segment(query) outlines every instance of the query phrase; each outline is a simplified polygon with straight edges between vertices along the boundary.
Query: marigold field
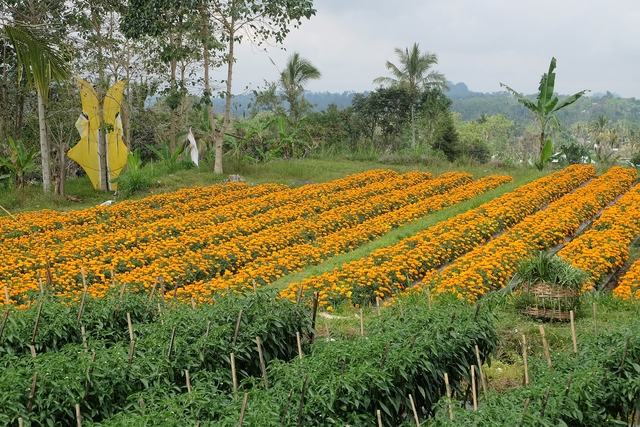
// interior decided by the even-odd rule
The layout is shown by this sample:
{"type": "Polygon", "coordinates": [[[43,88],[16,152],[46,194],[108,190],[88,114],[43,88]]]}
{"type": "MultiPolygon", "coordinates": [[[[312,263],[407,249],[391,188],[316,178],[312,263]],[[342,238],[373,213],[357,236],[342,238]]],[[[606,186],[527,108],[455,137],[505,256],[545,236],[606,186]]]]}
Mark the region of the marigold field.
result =
{"type": "Polygon", "coordinates": [[[640,401],[640,329],[634,320],[640,312],[640,264],[637,243],[640,236],[640,189],[636,169],[615,167],[599,172],[591,165],[574,165],[533,175],[441,173],[370,170],[330,182],[291,187],[285,185],[230,183],[189,189],[65,213],[47,210],[0,216],[0,314],[0,424],[32,426],[72,425],[97,426],[382,426],[389,427],[479,425],[506,426],[573,425],[594,427],[633,424],[640,401]],[[518,266],[543,251],[555,254],[588,273],[574,320],[544,324],[520,313],[517,290],[510,293],[518,266]]]}

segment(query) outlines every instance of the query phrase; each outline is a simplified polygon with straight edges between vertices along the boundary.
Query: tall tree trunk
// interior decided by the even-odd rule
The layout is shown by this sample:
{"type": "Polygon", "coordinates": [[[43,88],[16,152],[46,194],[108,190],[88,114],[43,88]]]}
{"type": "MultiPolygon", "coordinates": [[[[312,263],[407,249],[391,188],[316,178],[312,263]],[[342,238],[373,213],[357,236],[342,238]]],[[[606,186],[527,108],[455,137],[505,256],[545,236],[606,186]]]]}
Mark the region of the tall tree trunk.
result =
{"type": "MultiPolygon", "coordinates": [[[[211,99],[212,95],[210,81],[209,77],[210,65],[209,32],[208,19],[204,6],[206,5],[204,1],[201,6],[201,13],[203,21],[202,31],[203,41],[203,50],[204,72],[205,94],[207,98],[206,105],[208,120],[211,129],[214,133],[216,128],[211,99]]],[[[207,146],[209,145],[210,139],[210,134],[207,137],[207,146]]],[[[222,173],[222,165],[220,164],[220,173],[222,173]]],[[[218,156],[217,151],[216,152],[216,165],[218,156]]],[[[214,171],[216,166],[214,165],[214,171]]]]}
{"type": "Polygon", "coordinates": [[[51,175],[50,152],[50,148],[47,133],[45,115],[45,107],[41,89],[37,87],[36,89],[37,93],[38,111],[40,142],[42,166],[42,177],[44,193],[49,193],[51,189],[51,175]]]}
{"type": "MultiPolygon", "coordinates": [[[[98,111],[100,123],[103,124],[103,117],[104,95],[103,86],[108,85],[104,78],[104,68],[103,41],[100,24],[98,21],[98,13],[95,7],[91,8],[92,20],[92,24],[96,33],[96,39],[98,58],[97,57],[98,67],[98,83],[96,86],[97,90],[99,111],[98,111]]],[[[107,143],[106,132],[101,127],[98,134],[98,149],[100,176],[100,190],[105,192],[109,190],[107,157],[107,143]]]]}
{"type": "Polygon", "coordinates": [[[412,103],[411,110],[411,117],[412,137],[412,149],[414,149],[416,148],[416,144],[415,125],[414,110],[414,106],[412,103]]]}
{"type": "Polygon", "coordinates": [[[222,126],[220,130],[215,133],[215,154],[214,173],[222,174],[223,137],[228,127],[230,120],[232,89],[232,79],[234,56],[235,19],[232,17],[229,32],[229,50],[227,60],[227,74],[225,100],[225,107],[222,126]]]}

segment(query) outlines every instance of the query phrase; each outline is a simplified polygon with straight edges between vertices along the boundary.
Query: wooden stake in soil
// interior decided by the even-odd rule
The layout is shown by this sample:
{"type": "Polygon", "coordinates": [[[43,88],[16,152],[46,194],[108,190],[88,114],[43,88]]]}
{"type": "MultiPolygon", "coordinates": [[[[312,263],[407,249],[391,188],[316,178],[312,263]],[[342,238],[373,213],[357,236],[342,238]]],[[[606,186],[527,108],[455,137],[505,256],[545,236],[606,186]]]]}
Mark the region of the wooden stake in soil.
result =
{"type": "Polygon", "coordinates": [[[88,352],[88,348],[86,338],[86,331],[84,326],[81,326],[81,332],[83,344],[84,350],[86,352],[88,352]]]}
{"type": "Polygon", "coordinates": [[[525,384],[525,386],[529,384],[528,366],[527,359],[527,348],[526,337],[523,333],[522,337],[523,341],[523,350],[522,348],[524,366],[525,384]]]}
{"type": "Polygon", "coordinates": [[[29,400],[27,410],[28,413],[31,413],[32,408],[33,404],[33,400],[35,395],[38,373],[36,370],[33,377],[32,384],[29,396],[29,400]]]}
{"type": "Polygon", "coordinates": [[[241,323],[242,315],[243,311],[244,310],[240,309],[237,320],[236,325],[236,326],[232,342],[235,346],[237,339],[241,323]]]}
{"type": "Polygon", "coordinates": [[[576,357],[578,354],[577,342],[575,326],[574,312],[572,309],[570,312],[570,322],[571,326],[572,338],[574,354],[576,357]]]}
{"type": "Polygon", "coordinates": [[[8,288],[5,284],[4,288],[5,300],[5,305],[8,306],[10,305],[10,300],[9,295],[8,288]]]}
{"type": "Polygon", "coordinates": [[[185,369],[185,373],[187,389],[189,397],[191,403],[193,403],[193,398],[191,395],[191,384],[190,380],[189,371],[185,369]]]}
{"type": "Polygon", "coordinates": [[[241,427],[243,423],[244,416],[247,404],[248,397],[248,393],[247,391],[244,395],[241,411],[240,415],[239,422],[238,426],[241,427]]]}
{"type": "Polygon", "coordinates": [[[129,354],[128,365],[131,365],[135,350],[135,342],[133,339],[130,343],[130,349],[129,354]]]}
{"type": "Polygon", "coordinates": [[[390,342],[387,342],[383,356],[380,368],[382,370],[384,370],[384,366],[387,358],[390,346],[390,342]]]}
{"type": "Polygon", "coordinates": [[[630,336],[628,336],[626,342],[625,347],[623,353],[622,359],[618,375],[620,377],[622,373],[622,370],[625,364],[625,361],[629,345],[630,340],[630,336]]]}
{"type": "Polygon", "coordinates": [[[268,383],[266,368],[266,366],[261,346],[261,341],[259,336],[255,336],[257,337],[255,338],[258,350],[260,363],[263,375],[266,390],[267,389],[269,388],[268,383]]]}
{"type": "Polygon", "coordinates": [[[448,400],[448,404],[450,420],[454,420],[454,415],[452,410],[451,397],[451,393],[450,384],[449,382],[448,373],[444,373],[444,377],[446,389],[446,393],[448,400]]]}
{"type": "Polygon", "coordinates": [[[39,277],[39,285],[42,297],[43,295],[44,297],[44,289],[43,282],[41,277],[39,277]]]}
{"type": "Polygon", "coordinates": [[[303,357],[301,342],[301,339],[299,331],[297,331],[296,334],[297,343],[299,355],[299,358],[302,359],[303,357]]]}
{"type": "Polygon", "coordinates": [[[291,388],[284,408],[283,415],[281,419],[281,426],[284,426],[288,411],[289,406],[293,391],[291,388]]]}
{"type": "Polygon", "coordinates": [[[524,408],[523,410],[523,414],[520,423],[520,425],[523,425],[528,408],[530,402],[530,398],[527,398],[525,402],[524,408]]]}
{"type": "Polygon", "coordinates": [[[20,416],[20,418],[18,418],[18,425],[19,427],[23,427],[23,420],[20,416]]]}
{"type": "Polygon", "coordinates": [[[193,310],[197,309],[196,308],[195,301],[193,297],[191,297],[191,305],[193,310]]]}
{"type": "Polygon", "coordinates": [[[205,334],[201,351],[203,359],[204,361],[204,357],[206,346],[207,341],[210,330],[211,321],[207,321],[207,326],[205,334]]]}
{"type": "Polygon", "coordinates": [[[148,299],[148,302],[151,302],[155,293],[155,291],[157,287],[159,279],[159,277],[156,277],[148,299]]]}
{"type": "Polygon", "coordinates": [[[472,394],[474,412],[478,410],[477,395],[476,386],[475,369],[475,365],[471,365],[471,374],[472,390],[472,394]]]}
{"type": "Polygon", "coordinates": [[[485,378],[483,373],[482,364],[480,356],[479,349],[478,345],[475,345],[475,349],[476,353],[478,368],[485,398],[486,400],[487,396],[487,386],[485,378]]]}
{"type": "Polygon", "coordinates": [[[126,286],[126,282],[122,283],[122,284],[119,296],[119,299],[116,305],[114,312],[114,317],[117,317],[118,311],[123,298],[126,286]]]}
{"type": "Polygon", "coordinates": [[[82,273],[83,287],[84,288],[78,313],[77,319],[77,323],[79,324],[83,312],[83,308],[85,303],[87,292],[86,277],[85,279],[84,267],[82,267],[81,270],[82,273]]]}
{"type": "Polygon", "coordinates": [[[297,296],[296,303],[298,305],[300,305],[301,300],[303,291],[303,286],[301,282],[297,296]]]}
{"type": "Polygon", "coordinates": [[[540,415],[540,419],[544,417],[544,413],[546,409],[546,407],[548,400],[550,390],[550,386],[548,386],[546,392],[543,402],[540,415]]]}
{"type": "Polygon", "coordinates": [[[33,345],[29,345],[30,350],[32,358],[36,358],[37,356],[35,348],[33,345]]]}
{"type": "Polygon", "coordinates": [[[82,427],[82,420],[80,406],[81,405],[77,404],[76,403],[75,408],[77,423],[77,427],[82,427]]]}
{"type": "Polygon", "coordinates": [[[376,296],[376,300],[377,316],[379,317],[381,315],[380,306],[380,300],[378,296],[376,296]]]}
{"type": "Polygon", "coordinates": [[[427,288],[426,290],[428,302],[428,306],[429,310],[432,310],[432,305],[431,292],[430,288],[427,288]]]}
{"type": "Polygon", "coordinates": [[[176,327],[174,326],[172,330],[171,338],[167,356],[168,358],[169,359],[170,359],[174,343],[176,327]]]}
{"type": "Polygon", "coordinates": [[[360,329],[361,335],[364,335],[364,331],[363,314],[363,310],[364,309],[360,308],[360,329]]]}
{"type": "Polygon", "coordinates": [[[42,309],[44,301],[41,301],[39,304],[37,313],[32,334],[31,343],[33,344],[35,343],[35,339],[38,327],[42,309]]]}
{"type": "Polygon", "coordinates": [[[542,339],[544,352],[545,354],[546,360],[549,368],[552,368],[552,364],[550,356],[548,343],[546,337],[545,331],[543,325],[539,325],[539,328],[542,339]]]}
{"type": "Polygon", "coordinates": [[[9,310],[8,305],[3,316],[2,324],[0,326],[0,339],[2,338],[3,332],[6,326],[6,324],[8,320],[9,312],[9,310]]]}
{"type": "Polygon", "coordinates": [[[237,379],[235,363],[235,358],[234,353],[230,353],[230,358],[232,374],[233,392],[236,393],[238,387],[237,383],[237,379]]]}
{"type": "Polygon", "coordinates": [[[127,319],[130,341],[132,341],[134,340],[134,336],[132,326],[131,316],[129,312],[127,312],[127,319]]]}
{"type": "Polygon", "coordinates": [[[299,407],[298,420],[297,426],[300,427],[302,426],[302,419],[304,404],[304,400],[306,388],[307,374],[305,374],[303,378],[303,382],[302,386],[300,403],[299,407]]]}
{"type": "Polygon", "coordinates": [[[312,331],[312,336],[311,343],[313,344],[315,340],[316,334],[315,328],[318,303],[318,292],[315,292],[313,298],[312,320],[312,323],[311,328],[313,332],[312,331]]]}
{"type": "Polygon", "coordinates": [[[594,327],[594,333],[595,337],[598,337],[597,317],[597,307],[596,302],[593,302],[593,309],[594,327]]]}
{"type": "Polygon", "coordinates": [[[413,413],[414,417],[417,427],[420,427],[420,424],[418,415],[413,398],[411,394],[409,394],[409,397],[412,408],[413,413]]]}
{"type": "Polygon", "coordinates": [[[378,427],[383,427],[381,416],[381,412],[382,411],[378,410],[376,412],[378,424],[378,427]]]}

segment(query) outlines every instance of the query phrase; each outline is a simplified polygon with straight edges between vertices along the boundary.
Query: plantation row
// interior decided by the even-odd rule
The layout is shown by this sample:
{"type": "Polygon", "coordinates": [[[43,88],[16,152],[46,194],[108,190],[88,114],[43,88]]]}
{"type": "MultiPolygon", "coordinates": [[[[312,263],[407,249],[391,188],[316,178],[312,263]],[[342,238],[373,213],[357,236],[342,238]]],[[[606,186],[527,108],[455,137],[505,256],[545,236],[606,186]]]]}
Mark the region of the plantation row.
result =
{"type": "MultiPolygon", "coordinates": [[[[111,271],[131,289],[150,288],[157,276],[163,276],[165,285],[170,289],[190,285],[188,289],[180,291],[180,296],[187,295],[199,302],[207,301],[209,291],[217,287],[204,284],[215,277],[227,278],[249,263],[255,266],[265,263],[264,256],[293,247],[300,250],[296,265],[288,264],[287,271],[320,262],[333,254],[350,249],[374,238],[389,230],[426,214],[469,198],[509,181],[508,177],[489,177],[473,183],[471,175],[464,173],[448,173],[434,179],[429,173],[411,172],[403,175],[378,173],[378,180],[371,179],[371,173],[362,174],[366,185],[343,191],[318,195],[318,190],[304,190],[316,196],[301,201],[284,191],[280,191],[290,202],[279,203],[275,193],[266,198],[273,201],[273,209],[265,211],[268,201],[260,208],[263,213],[250,216],[246,213],[234,219],[218,214],[218,221],[212,221],[207,212],[199,212],[209,219],[189,222],[188,232],[182,217],[175,217],[175,226],[166,225],[167,219],[127,229],[111,229],[98,223],[95,228],[104,232],[73,240],[65,229],[68,240],[56,246],[56,230],[34,237],[25,236],[7,241],[0,251],[8,262],[1,267],[3,275],[0,284],[8,286],[12,300],[25,305],[28,300],[27,292],[39,289],[39,280],[44,279],[61,295],[78,293],[82,288],[83,279],[80,272],[84,267],[90,294],[101,297],[111,285],[111,271]],[[331,237],[354,229],[352,243],[342,239],[343,249],[336,249],[331,237]],[[306,257],[302,244],[325,248],[311,257],[306,257]],[[45,248],[39,246],[42,240],[48,241],[45,248]]],[[[276,271],[256,278],[265,284],[281,275],[276,271]]],[[[236,280],[232,287],[238,288],[243,285],[236,280]]],[[[344,188],[343,183],[334,188],[344,188]]]]}
{"type": "Polygon", "coordinates": [[[367,324],[367,338],[343,341],[313,340],[310,315],[301,307],[263,293],[224,297],[217,303],[194,308],[151,298],[146,294],[125,294],[122,300],[113,294],[101,299],[88,298],[78,318],[79,304],[45,296],[38,305],[24,310],[12,310],[0,339],[0,424],[15,425],[20,417],[27,426],[75,425],[75,405],[79,405],[84,425],[196,425],[238,425],[243,393],[248,392],[250,401],[244,419],[247,425],[295,425],[301,418],[304,425],[372,425],[376,408],[384,412],[384,426],[399,426],[410,407],[409,393],[416,404],[428,411],[444,393],[444,371],[456,390],[476,361],[476,345],[483,361],[499,341],[489,312],[457,301],[447,302],[432,310],[424,299],[416,298],[401,309],[384,309],[382,316],[367,324]],[[297,344],[296,333],[302,337],[302,359],[297,344]],[[128,331],[127,313],[133,326],[128,331]],[[236,378],[232,375],[232,352],[236,378]]]}
{"type": "Polygon", "coordinates": [[[392,246],[376,250],[367,257],[349,263],[336,270],[292,284],[282,294],[285,298],[296,299],[300,286],[307,297],[313,292],[319,292],[321,305],[337,305],[346,299],[355,304],[370,304],[377,297],[386,298],[407,287],[430,271],[454,260],[499,232],[507,229],[550,202],[561,197],[595,176],[595,169],[591,166],[572,166],[518,188],[477,208],[458,215],[427,229],[392,246]]]}

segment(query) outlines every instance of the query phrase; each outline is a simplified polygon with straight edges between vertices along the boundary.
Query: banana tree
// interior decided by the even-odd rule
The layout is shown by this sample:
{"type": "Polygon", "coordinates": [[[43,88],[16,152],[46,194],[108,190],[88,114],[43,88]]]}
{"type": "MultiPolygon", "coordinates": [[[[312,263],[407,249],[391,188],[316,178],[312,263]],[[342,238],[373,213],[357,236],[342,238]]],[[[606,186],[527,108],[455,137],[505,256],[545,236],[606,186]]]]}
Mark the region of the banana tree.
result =
{"type": "Polygon", "coordinates": [[[517,100],[533,113],[538,124],[540,132],[539,141],[539,158],[535,165],[540,170],[544,169],[544,164],[550,160],[553,154],[552,141],[545,137],[547,126],[551,120],[557,121],[555,113],[565,107],[572,104],[585,94],[589,90],[583,90],[572,95],[560,102],[557,96],[554,96],[556,59],[552,57],[548,73],[543,74],[540,81],[539,90],[537,97],[537,103],[532,101],[508,86],[502,83],[499,84],[518,99],[517,100]]]}

